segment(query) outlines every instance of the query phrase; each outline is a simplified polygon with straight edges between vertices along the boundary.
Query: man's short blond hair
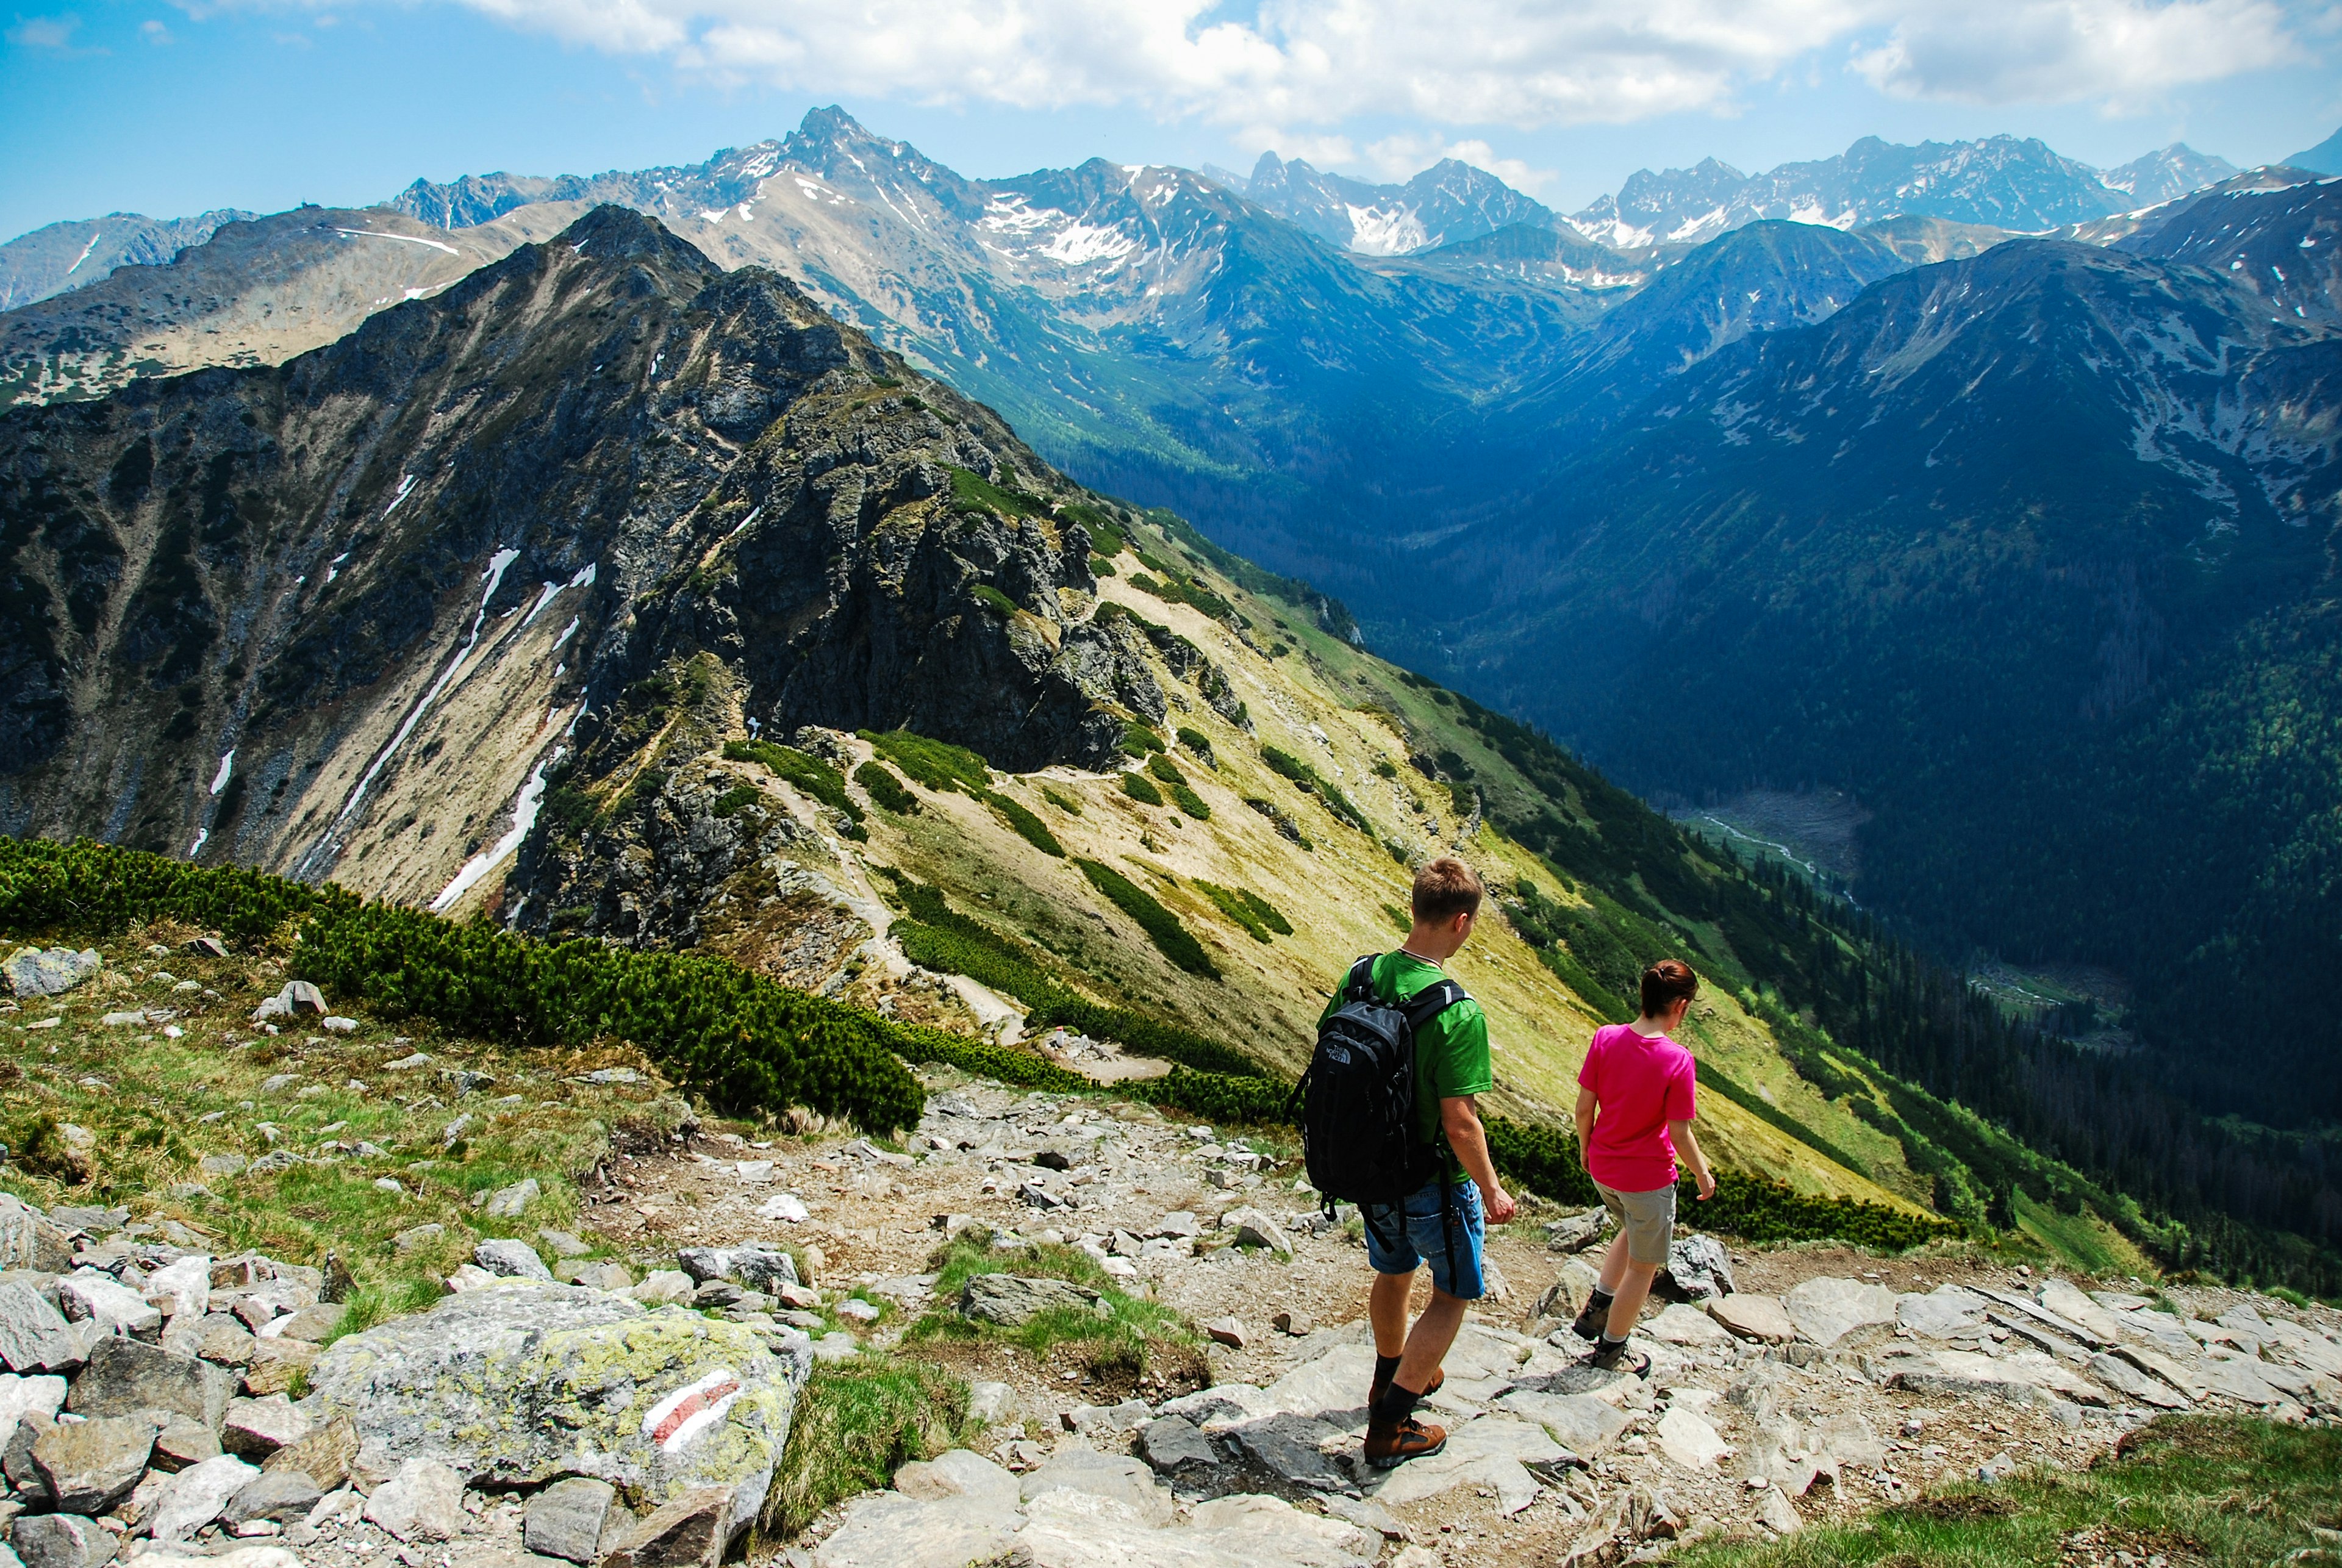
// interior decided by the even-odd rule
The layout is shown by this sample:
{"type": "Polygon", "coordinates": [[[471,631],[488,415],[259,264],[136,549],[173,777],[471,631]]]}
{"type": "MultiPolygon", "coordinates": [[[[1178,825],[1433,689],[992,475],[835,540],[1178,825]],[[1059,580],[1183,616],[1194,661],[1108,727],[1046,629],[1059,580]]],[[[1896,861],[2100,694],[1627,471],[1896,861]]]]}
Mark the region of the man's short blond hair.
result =
{"type": "Polygon", "coordinates": [[[1443,924],[1461,914],[1476,914],[1486,894],[1480,877],[1467,864],[1453,857],[1438,857],[1420,868],[1414,877],[1411,904],[1414,920],[1429,924],[1443,924]]]}

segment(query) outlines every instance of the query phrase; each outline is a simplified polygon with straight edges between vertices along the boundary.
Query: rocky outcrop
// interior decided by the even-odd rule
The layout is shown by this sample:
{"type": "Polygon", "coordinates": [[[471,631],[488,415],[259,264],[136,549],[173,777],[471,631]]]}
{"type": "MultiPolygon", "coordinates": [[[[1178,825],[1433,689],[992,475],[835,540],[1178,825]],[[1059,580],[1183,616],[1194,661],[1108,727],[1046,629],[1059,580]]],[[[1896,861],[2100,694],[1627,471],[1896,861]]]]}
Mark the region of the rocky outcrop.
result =
{"type": "MultiPolygon", "coordinates": [[[[1016,769],[1111,759],[1127,717],[1166,711],[1144,638],[1092,613],[1091,535],[1066,506],[1087,499],[980,406],[917,376],[772,273],[725,273],[646,217],[601,208],[548,244],[524,246],[433,297],[381,312],[346,339],[275,367],[141,383],[102,401],[21,411],[0,427],[0,567],[17,586],[0,664],[0,831],[98,836],[201,858],[230,858],[446,906],[502,877],[523,844],[542,844],[546,793],[662,858],[697,862],[678,899],[785,845],[786,829],[727,818],[674,784],[727,732],[913,727],[1016,769]]],[[[641,941],[688,938],[687,905],[647,900],[629,914],[641,941]]],[[[524,878],[549,897],[565,878],[524,878]]]]}

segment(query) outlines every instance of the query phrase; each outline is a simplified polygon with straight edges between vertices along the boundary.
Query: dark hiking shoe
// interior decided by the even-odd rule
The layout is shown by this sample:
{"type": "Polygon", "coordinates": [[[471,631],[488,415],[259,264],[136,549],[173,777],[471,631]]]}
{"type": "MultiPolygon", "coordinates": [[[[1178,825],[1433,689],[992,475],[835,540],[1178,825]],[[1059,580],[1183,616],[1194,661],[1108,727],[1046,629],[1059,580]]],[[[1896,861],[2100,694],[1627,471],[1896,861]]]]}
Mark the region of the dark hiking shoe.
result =
{"type": "MultiPolygon", "coordinates": [[[[1392,1379],[1379,1378],[1373,1381],[1366,1408],[1371,1413],[1392,1385],[1392,1379]]],[[[1420,1392],[1418,1398],[1427,1398],[1445,1383],[1444,1369],[1435,1369],[1434,1375],[1425,1389],[1420,1392]]]]}
{"type": "Polygon", "coordinates": [[[1624,1372],[1639,1378],[1648,1378],[1652,1364],[1647,1355],[1628,1350],[1627,1342],[1610,1342],[1605,1339],[1589,1359],[1592,1367],[1607,1372],[1624,1372]]]}
{"type": "Polygon", "coordinates": [[[1445,1448],[1446,1431],[1439,1425],[1421,1423],[1411,1417],[1396,1423],[1372,1422],[1369,1426],[1363,1451],[1367,1464],[1377,1469],[1391,1469],[1413,1458],[1436,1454],[1445,1448]]]}
{"type": "Polygon", "coordinates": [[[1603,1334],[1613,1298],[1593,1297],[1576,1317],[1572,1326],[1574,1333],[1579,1337],[1590,1342],[1598,1341],[1603,1334]]]}

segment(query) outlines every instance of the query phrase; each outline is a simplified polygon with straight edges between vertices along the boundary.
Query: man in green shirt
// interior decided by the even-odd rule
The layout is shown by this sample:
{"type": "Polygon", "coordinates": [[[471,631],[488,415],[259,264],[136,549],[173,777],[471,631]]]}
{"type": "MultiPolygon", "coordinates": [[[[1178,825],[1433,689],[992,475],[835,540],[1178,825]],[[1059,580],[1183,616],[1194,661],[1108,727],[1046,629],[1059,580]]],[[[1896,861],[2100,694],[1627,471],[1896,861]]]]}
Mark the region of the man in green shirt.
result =
{"type": "MultiPolygon", "coordinates": [[[[1414,1406],[1445,1380],[1440,1365],[1460,1326],[1468,1303],[1483,1295],[1484,1223],[1506,1223],[1516,1210],[1493,1166],[1474,1097],[1494,1087],[1486,1022],[1479,1004],[1467,997],[1448,1005],[1417,1030],[1415,1044],[1416,1130],[1422,1144],[1446,1143],[1445,1172],[1400,1203],[1361,1206],[1369,1262],[1376,1273],[1368,1306],[1377,1350],[1365,1457],[1380,1469],[1441,1450],[1445,1429],[1415,1420],[1414,1406]],[[1416,1270],[1427,1262],[1431,1270],[1432,1299],[1410,1328],[1406,1310],[1416,1270]]],[[[1446,977],[1441,965],[1467,942],[1485,893],[1478,876],[1460,861],[1443,857],[1424,866],[1414,878],[1411,934],[1398,950],[1376,959],[1370,974],[1376,996],[1401,1004],[1446,977]]],[[[1328,1017],[1343,1004],[1338,992],[1326,1010],[1328,1017]]]]}

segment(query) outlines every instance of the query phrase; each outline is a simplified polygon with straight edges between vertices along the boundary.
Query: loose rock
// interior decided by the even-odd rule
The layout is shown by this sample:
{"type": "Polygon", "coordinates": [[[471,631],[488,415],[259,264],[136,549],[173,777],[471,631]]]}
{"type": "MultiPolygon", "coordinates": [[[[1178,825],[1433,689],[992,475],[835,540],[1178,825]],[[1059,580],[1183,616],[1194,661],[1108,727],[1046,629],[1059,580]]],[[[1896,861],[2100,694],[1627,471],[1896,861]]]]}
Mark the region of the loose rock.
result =
{"type": "Polygon", "coordinates": [[[524,1543],[528,1551],[583,1564],[597,1562],[599,1544],[616,1492],[609,1483],[584,1477],[572,1477],[548,1486],[530,1500],[525,1515],[524,1543]]]}

